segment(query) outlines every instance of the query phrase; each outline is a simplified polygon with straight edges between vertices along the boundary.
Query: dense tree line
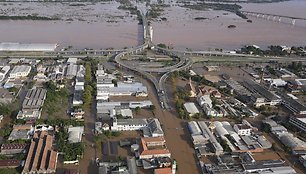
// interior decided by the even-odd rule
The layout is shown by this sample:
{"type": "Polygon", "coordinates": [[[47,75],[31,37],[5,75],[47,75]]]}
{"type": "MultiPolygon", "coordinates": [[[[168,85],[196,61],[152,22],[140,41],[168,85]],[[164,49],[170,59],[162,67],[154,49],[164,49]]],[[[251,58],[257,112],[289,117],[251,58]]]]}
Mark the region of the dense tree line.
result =
{"type": "Polygon", "coordinates": [[[82,143],[67,143],[68,135],[69,137],[68,133],[65,128],[62,127],[56,134],[57,143],[57,147],[59,152],[63,152],[64,154],[64,160],[66,161],[70,161],[75,160],[82,156],[84,151],[84,144],[82,143]]]}

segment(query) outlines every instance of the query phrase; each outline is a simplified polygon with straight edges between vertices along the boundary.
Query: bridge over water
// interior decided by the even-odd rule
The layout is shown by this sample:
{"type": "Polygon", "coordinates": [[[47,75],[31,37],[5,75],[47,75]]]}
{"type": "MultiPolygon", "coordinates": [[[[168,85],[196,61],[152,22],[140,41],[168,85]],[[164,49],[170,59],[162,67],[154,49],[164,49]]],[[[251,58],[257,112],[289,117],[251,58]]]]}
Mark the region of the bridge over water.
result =
{"type": "Polygon", "coordinates": [[[290,20],[292,25],[295,25],[297,19],[298,20],[305,20],[306,22],[306,18],[302,17],[296,17],[292,16],[282,15],[267,13],[258,12],[246,11],[239,11],[245,15],[250,16],[251,16],[259,18],[263,18],[264,19],[273,21],[278,22],[282,22],[282,20],[287,19],[289,19],[290,20]]]}

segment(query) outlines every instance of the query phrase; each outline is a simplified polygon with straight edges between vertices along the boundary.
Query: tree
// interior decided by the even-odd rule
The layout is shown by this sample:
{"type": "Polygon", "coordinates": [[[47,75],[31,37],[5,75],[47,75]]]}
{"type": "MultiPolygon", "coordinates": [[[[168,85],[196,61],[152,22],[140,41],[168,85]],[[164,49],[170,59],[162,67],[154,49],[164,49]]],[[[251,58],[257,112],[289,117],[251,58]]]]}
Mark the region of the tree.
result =
{"type": "Polygon", "coordinates": [[[92,100],[92,95],[93,89],[90,85],[86,85],[85,88],[85,90],[83,94],[84,104],[85,106],[89,106],[91,104],[92,100]]]}
{"type": "Polygon", "coordinates": [[[160,43],[156,45],[158,46],[158,47],[166,49],[167,48],[166,44],[160,43]]]}
{"type": "Polygon", "coordinates": [[[155,105],[151,105],[149,109],[153,112],[156,108],[155,105]]]}
{"type": "Polygon", "coordinates": [[[185,113],[184,109],[180,108],[179,107],[178,112],[179,118],[183,119],[184,117],[185,119],[185,113]]]}
{"type": "Polygon", "coordinates": [[[193,117],[196,119],[199,119],[204,116],[203,115],[202,113],[196,113],[193,117]]]}
{"type": "Polygon", "coordinates": [[[0,136],[4,137],[8,137],[10,134],[12,130],[12,126],[7,124],[5,124],[0,130],[0,136]]]}
{"type": "Polygon", "coordinates": [[[91,65],[88,61],[85,65],[85,80],[87,83],[87,84],[92,81],[92,78],[91,65]]]}
{"type": "Polygon", "coordinates": [[[0,115],[7,115],[11,113],[11,110],[9,106],[4,104],[0,104],[0,115]]]}
{"type": "Polygon", "coordinates": [[[135,109],[135,112],[138,114],[140,111],[141,109],[138,105],[135,109]]]}

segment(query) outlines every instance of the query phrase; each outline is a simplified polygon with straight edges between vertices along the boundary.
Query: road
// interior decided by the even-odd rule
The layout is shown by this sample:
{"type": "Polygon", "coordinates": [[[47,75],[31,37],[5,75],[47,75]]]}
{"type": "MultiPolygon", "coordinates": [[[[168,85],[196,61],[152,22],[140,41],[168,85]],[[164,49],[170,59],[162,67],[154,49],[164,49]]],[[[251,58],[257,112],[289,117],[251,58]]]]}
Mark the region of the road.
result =
{"type": "MultiPolygon", "coordinates": [[[[196,160],[197,160],[192,144],[189,132],[188,133],[187,125],[186,121],[178,118],[176,112],[162,109],[159,104],[160,99],[158,94],[156,91],[155,87],[150,80],[144,78],[138,74],[135,74],[135,71],[131,71],[123,68],[123,72],[130,74],[134,72],[135,76],[141,79],[141,81],[146,87],[147,85],[149,96],[149,100],[157,107],[154,111],[155,118],[158,118],[161,123],[163,129],[165,134],[164,136],[166,141],[166,144],[172,155],[171,158],[176,160],[178,165],[178,174],[195,174],[200,173],[196,160]]],[[[114,65],[106,62],[105,66],[110,68],[115,66],[114,65]]]]}
{"type": "Polygon", "coordinates": [[[95,162],[95,159],[100,156],[101,152],[97,152],[95,147],[93,145],[95,144],[94,139],[94,135],[92,130],[94,130],[95,126],[95,114],[93,113],[96,113],[95,108],[95,102],[93,102],[91,106],[91,108],[86,108],[85,111],[84,121],[85,123],[85,129],[84,131],[85,135],[83,136],[83,140],[82,140],[86,147],[85,148],[84,154],[82,159],[80,160],[79,169],[80,174],[98,173],[98,168],[95,162]]]}
{"type": "Polygon", "coordinates": [[[175,111],[166,110],[162,109],[159,105],[159,97],[157,93],[154,93],[154,87],[147,82],[146,86],[147,86],[150,93],[149,98],[157,108],[154,112],[157,119],[158,118],[162,125],[165,134],[166,144],[172,155],[172,159],[177,160],[178,168],[178,174],[185,174],[190,173],[194,174],[199,173],[199,169],[197,168],[196,157],[189,134],[186,121],[178,118],[175,111]]]}

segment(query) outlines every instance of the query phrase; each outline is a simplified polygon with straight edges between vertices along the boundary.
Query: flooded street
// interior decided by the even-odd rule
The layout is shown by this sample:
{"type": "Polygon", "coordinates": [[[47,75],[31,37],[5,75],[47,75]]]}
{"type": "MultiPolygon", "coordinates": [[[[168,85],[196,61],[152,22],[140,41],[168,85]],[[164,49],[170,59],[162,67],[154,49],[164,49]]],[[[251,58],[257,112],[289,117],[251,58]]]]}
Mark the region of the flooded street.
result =
{"type": "MultiPolygon", "coordinates": [[[[135,46],[139,43],[139,27],[137,24],[136,16],[131,14],[127,11],[117,9],[120,4],[116,2],[98,3],[87,3],[81,6],[72,5],[67,3],[33,3],[16,2],[6,3],[0,2],[0,11],[1,15],[34,15],[60,18],[62,20],[56,21],[22,21],[0,20],[0,42],[46,43],[58,43],[61,47],[66,46],[72,46],[78,48],[119,48],[135,46]]],[[[171,2],[171,6],[164,9],[161,17],[166,17],[168,21],[154,20],[152,24],[154,30],[153,39],[153,43],[164,43],[178,49],[184,49],[189,48],[193,50],[212,50],[216,48],[221,48],[225,50],[231,50],[240,48],[244,45],[249,44],[254,44],[263,47],[270,45],[306,45],[306,21],[297,21],[295,26],[289,25],[290,21],[286,23],[279,23],[250,17],[252,24],[232,13],[224,11],[202,11],[192,10],[177,6],[176,2],[171,2]],[[228,28],[229,25],[235,25],[237,28],[228,28]],[[201,20],[195,20],[196,17],[205,18],[201,20]]],[[[249,11],[269,13],[297,17],[306,17],[306,1],[298,0],[293,1],[267,4],[240,4],[244,10],[249,11]]]]}

